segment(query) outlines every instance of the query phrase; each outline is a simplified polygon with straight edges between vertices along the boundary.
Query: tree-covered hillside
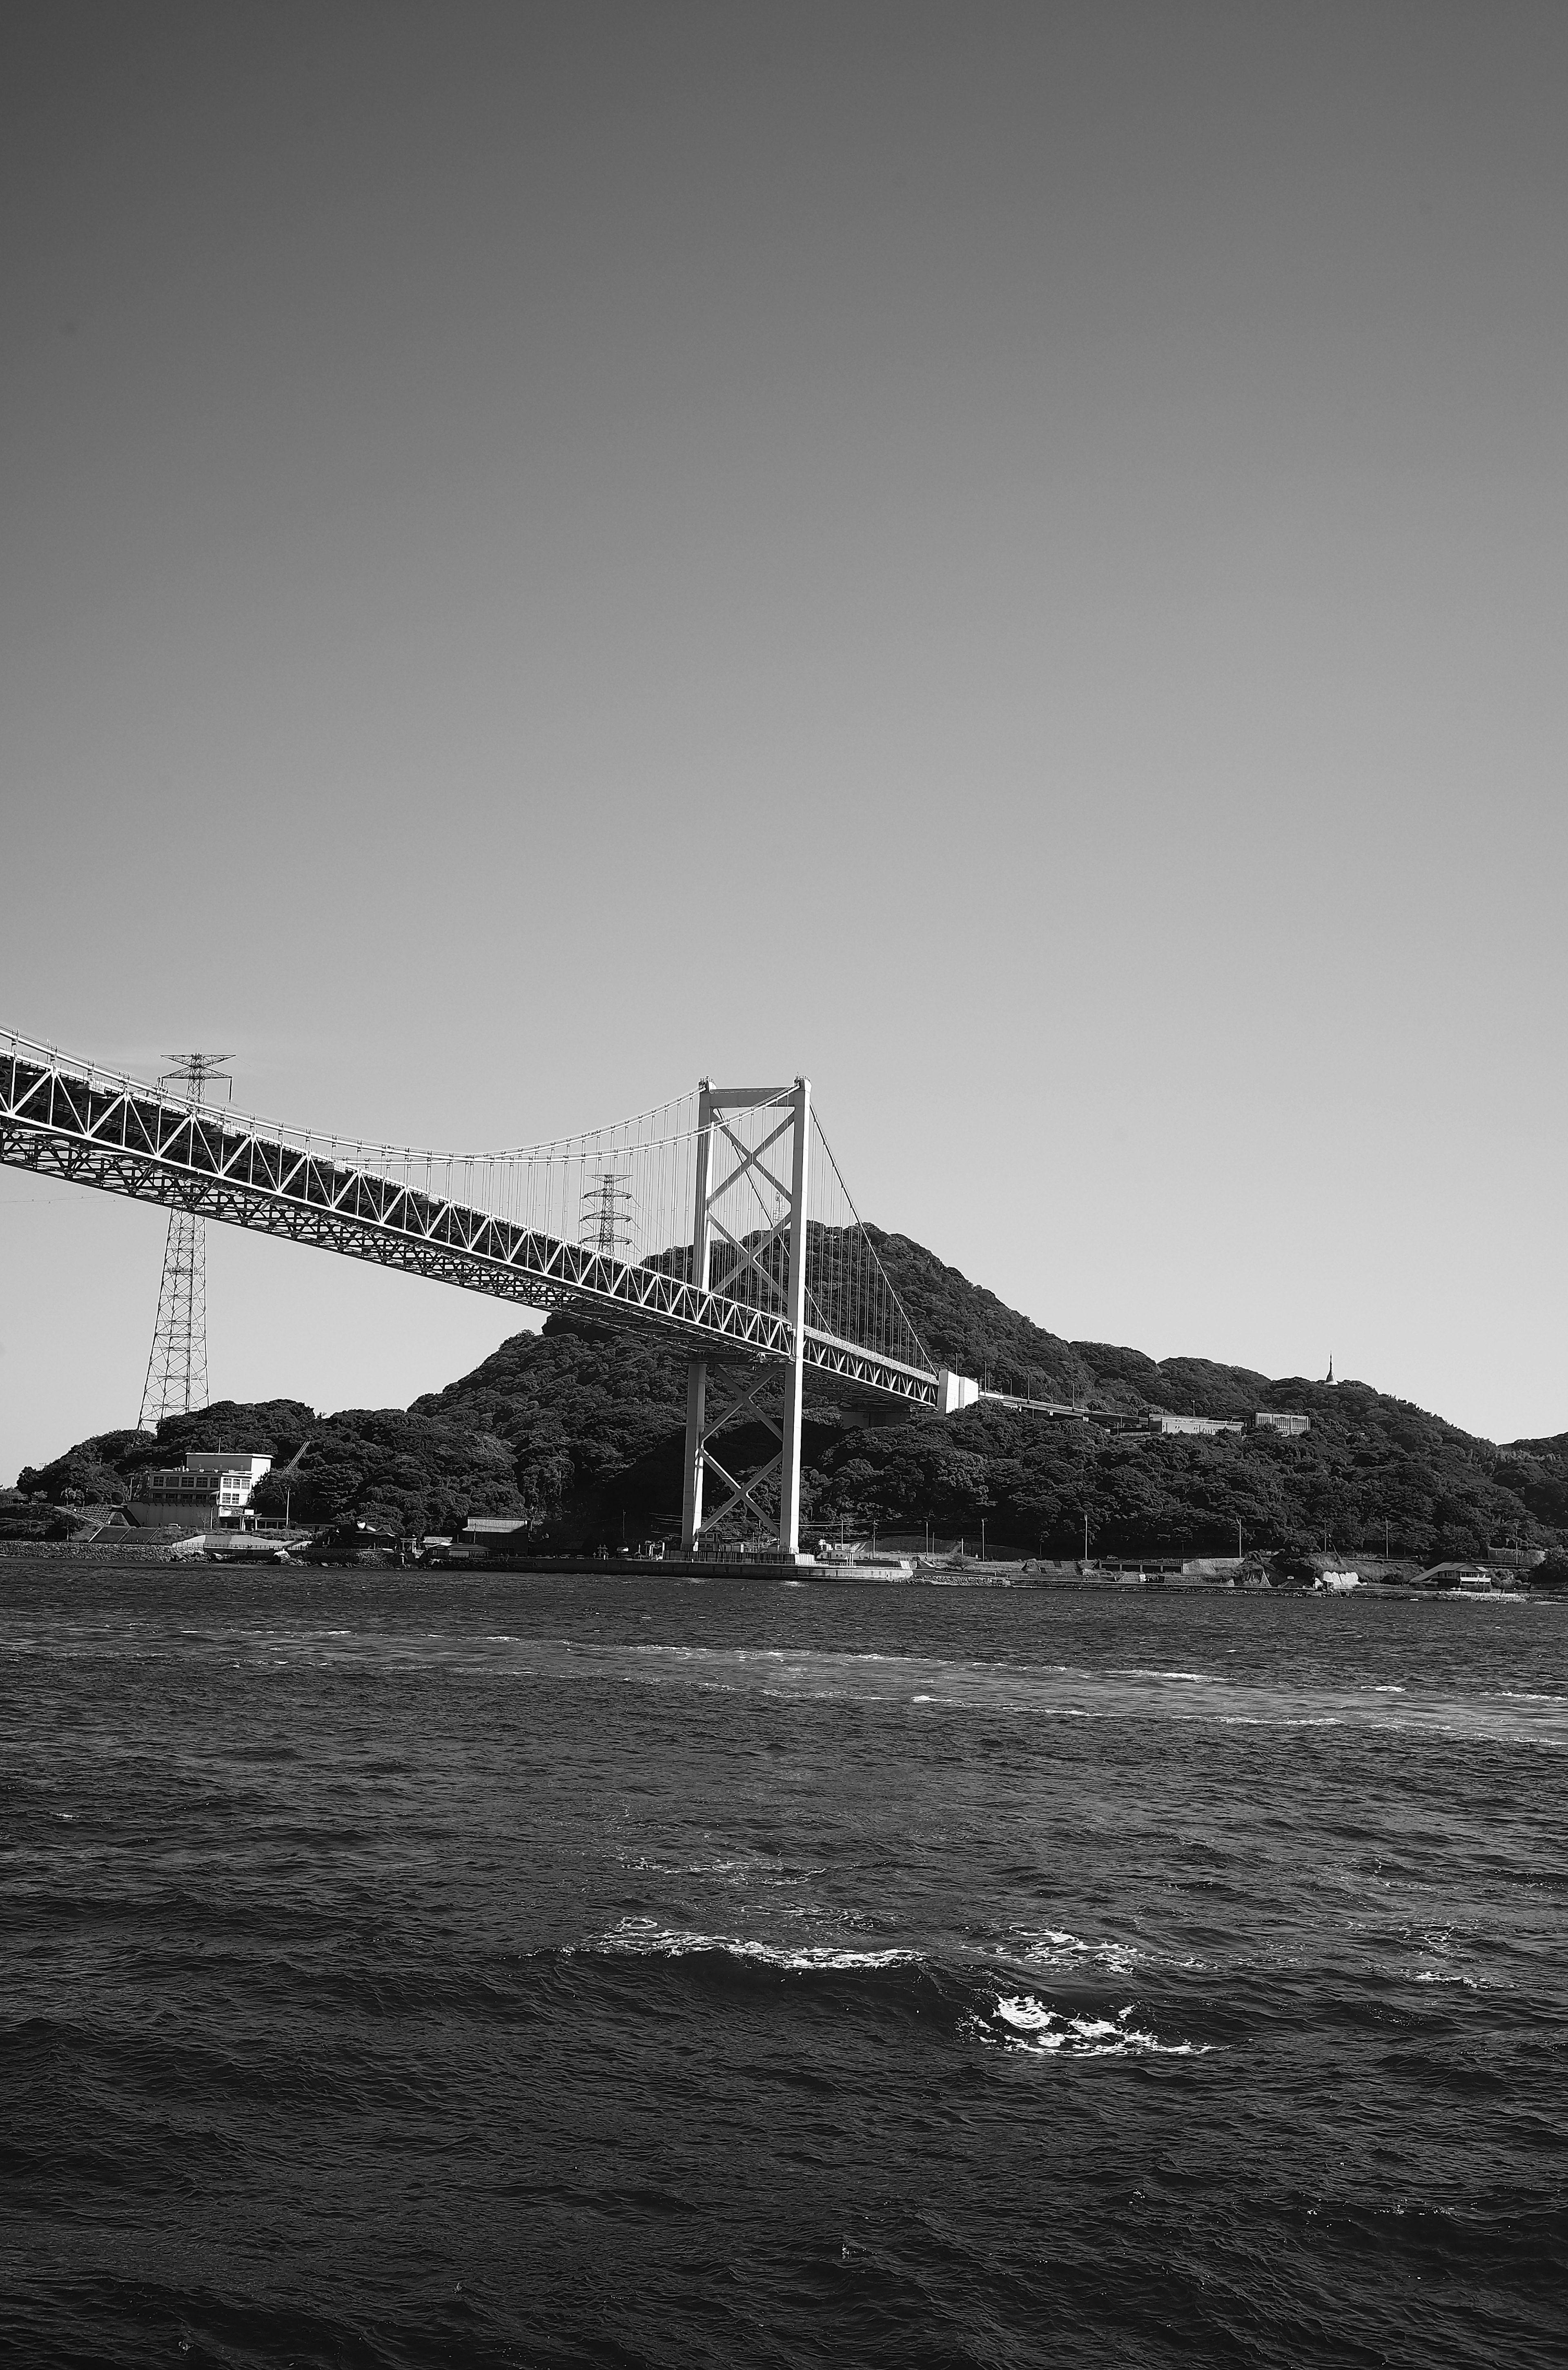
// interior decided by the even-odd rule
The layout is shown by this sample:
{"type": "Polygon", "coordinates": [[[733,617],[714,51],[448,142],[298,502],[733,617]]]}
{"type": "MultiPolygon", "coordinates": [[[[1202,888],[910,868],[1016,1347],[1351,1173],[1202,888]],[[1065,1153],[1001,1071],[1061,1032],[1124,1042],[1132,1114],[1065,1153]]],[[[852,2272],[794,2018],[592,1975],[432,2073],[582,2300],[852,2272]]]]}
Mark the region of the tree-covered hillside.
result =
{"type": "MultiPolygon", "coordinates": [[[[806,1535],[919,1530],[986,1538],[1019,1552],[1080,1553],[1086,1520],[1096,1554],[1234,1552],[1238,1521],[1248,1548],[1382,1547],[1432,1560],[1513,1542],[1568,1549],[1568,1435],[1498,1448],[1357,1382],[1328,1386],[1190,1358],[1156,1362],[1133,1350],[1056,1338],[901,1236],[876,1237],[888,1271],[935,1362],[985,1378],[994,1390],[1089,1406],[1108,1421],[1064,1421],[985,1404],[948,1421],[920,1416],[868,1424],[861,1411],[809,1407],[802,1481],[806,1535]],[[1270,1407],[1307,1411],[1311,1432],[1297,1440],[1253,1431],[1211,1438],[1165,1437],[1110,1424],[1151,1408],[1226,1417],[1270,1407]]],[[[673,1533],[679,1521],[686,1363],[680,1354],[584,1316],[562,1314],[509,1340],[471,1374],[404,1410],[351,1410],[323,1419],[295,1401],[220,1406],[164,1424],[156,1442],[133,1432],[101,1435],[19,1480],[24,1492],[102,1497],[201,1446],[262,1450],[282,1466],[308,1443],[293,1474],[263,1483],[259,1506],[312,1522],[354,1513],[410,1533],[455,1530],[469,1514],[516,1514],[538,1545],[566,1549],[673,1533]]],[[[738,1468],[765,1460],[767,1436],[757,1427],[732,1441],[738,1468]]]]}

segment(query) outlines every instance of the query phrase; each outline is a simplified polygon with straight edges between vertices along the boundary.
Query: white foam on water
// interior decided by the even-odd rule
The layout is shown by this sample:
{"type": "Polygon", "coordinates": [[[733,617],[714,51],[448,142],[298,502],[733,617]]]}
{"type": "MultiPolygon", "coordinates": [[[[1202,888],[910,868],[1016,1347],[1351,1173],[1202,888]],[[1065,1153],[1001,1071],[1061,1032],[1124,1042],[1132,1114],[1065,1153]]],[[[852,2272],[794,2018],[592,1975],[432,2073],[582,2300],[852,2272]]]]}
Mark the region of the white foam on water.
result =
{"type": "Polygon", "coordinates": [[[1032,1964],[1056,1967],[1089,1962],[1116,1973],[1126,1973],[1143,1962],[1147,1954],[1134,1945],[1105,1939],[1094,1942],[1083,1939],[1065,1929],[1045,1928],[1033,1932],[1022,1931],[1017,1937],[1025,1959],[1032,1964]]]}
{"type": "Polygon", "coordinates": [[[653,1919],[626,1919],[592,1947],[617,1954],[674,1958],[717,1952],[743,1961],[799,1972],[880,1969],[917,1963],[918,1954],[906,1950],[860,1950],[829,1945],[784,1948],[742,1938],[720,1936],[659,1926],[653,1919]]]}
{"type": "Polygon", "coordinates": [[[1194,1671],[1135,1667],[1115,1673],[1116,1676],[1146,1678],[1219,1685],[1230,1683],[1218,1675],[1194,1671]]]}
{"type": "Polygon", "coordinates": [[[1215,1716],[1216,1725],[1258,1727],[1264,1726],[1285,1729],[1336,1728],[1345,1724],[1341,1715],[1327,1715],[1287,1717],[1277,1715],[1220,1714],[1215,1716]]]}
{"type": "MultiPolygon", "coordinates": [[[[493,1632],[486,1642],[508,1645],[505,1657],[468,1651],[468,1667],[478,1676],[621,1679],[632,1672],[642,1681],[724,1693],[751,1690],[769,1699],[830,1703],[847,1699],[936,1707],[960,1715],[978,1709],[1036,1720],[1173,1720],[1307,1732],[1361,1725],[1419,1731],[1435,1737],[1486,1731],[1543,1750],[1568,1750],[1568,1697],[1554,1690],[1453,1696],[1399,1682],[1298,1685],[1216,1674],[1182,1665],[1084,1671],[1063,1663],[1015,1663],[869,1652],[842,1653],[812,1647],[723,1649],[645,1639],[619,1643],[526,1639],[493,1632]]],[[[387,1643],[351,1633],[307,1648],[335,1658],[339,1645],[353,1654],[386,1651],[387,1643]]],[[[256,1649],[292,1643],[256,1634],[245,1642],[256,1649]]],[[[471,1650],[478,1641],[450,1639],[447,1651],[471,1650]]]]}
{"type": "Polygon", "coordinates": [[[744,1856],[688,1860],[661,1858],[623,1848],[617,1851],[617,1863],[632,1871],[671,1876],[708,1878],[731,1882],[748,1882],[778,1886],[805,1883],[825,1873],[824,1866],[791,1863],[779,1857],[744,1856]]]}
{"type": "Polygon", "coordinates": [[[1032,2054],[1092,2057],[1159,2055],[1190,2056],[1208,2054],[1208,2044],[1161,2042],[1156,2035],[1133,2025],[1131,2006],[1117,2010],[1115,2018],[1071,2015],[1054,2009],[1036,1998],[1020,1995],[999,1996],[994,2015],[1000,2031],[991,2030],[977,2019],[981,2038],[992,2045],[1032,2054]]]}

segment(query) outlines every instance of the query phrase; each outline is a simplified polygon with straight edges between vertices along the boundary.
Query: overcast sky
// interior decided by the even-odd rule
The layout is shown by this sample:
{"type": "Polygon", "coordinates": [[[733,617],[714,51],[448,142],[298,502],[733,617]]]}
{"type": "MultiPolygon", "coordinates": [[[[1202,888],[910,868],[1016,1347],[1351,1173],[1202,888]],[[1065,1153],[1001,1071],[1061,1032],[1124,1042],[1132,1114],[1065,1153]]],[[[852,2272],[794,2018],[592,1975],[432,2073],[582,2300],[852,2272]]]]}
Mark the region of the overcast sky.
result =
{"type": "MultiPolygon", "coordinates": [[[[1568,14],[1560,6],[48,6],[7,9],[1,87],[0,1023],[144,1074],[190,1045],[227,1052],[240,1108],[415,1144],[513,1143],[615,1117],[713,1076],[810,1076],[858,1201],[1061,1334],[1378,1384],[1497,1438],[1568,1427],[1562,1075],[1568,459],[1568,14]]],[[[138,1413],[165,1233],[158,1213],[0,1171],[0,1477],[138,1413]]],[[[211,1229],[208,1330],[213,1396],[386,1405],[443,1385],[517,1326],[502,1306],[306,1250],[211,1229]]]]}

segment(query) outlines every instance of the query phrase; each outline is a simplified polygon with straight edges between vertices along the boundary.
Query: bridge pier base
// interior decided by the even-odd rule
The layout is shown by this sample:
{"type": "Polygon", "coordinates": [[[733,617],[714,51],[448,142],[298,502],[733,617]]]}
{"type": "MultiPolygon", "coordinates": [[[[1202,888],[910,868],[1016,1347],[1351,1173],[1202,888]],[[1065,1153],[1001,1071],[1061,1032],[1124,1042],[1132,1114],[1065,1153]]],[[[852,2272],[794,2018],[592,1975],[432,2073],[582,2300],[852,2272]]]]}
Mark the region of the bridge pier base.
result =
{"type": "Polygon", "coordinates": [[[688,1360],[683,1492],[682,1550],[690,1555],[702,1528],[704,1487],[708,1361],[696,1355],[688,1360]]]}

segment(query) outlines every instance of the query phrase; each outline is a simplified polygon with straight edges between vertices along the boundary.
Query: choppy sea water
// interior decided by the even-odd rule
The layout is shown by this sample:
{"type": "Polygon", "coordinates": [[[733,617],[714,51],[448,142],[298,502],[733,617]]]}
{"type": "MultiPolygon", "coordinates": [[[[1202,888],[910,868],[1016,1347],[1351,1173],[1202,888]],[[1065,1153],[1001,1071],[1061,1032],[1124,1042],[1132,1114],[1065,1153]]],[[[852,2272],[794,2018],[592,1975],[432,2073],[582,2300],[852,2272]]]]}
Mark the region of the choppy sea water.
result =
{"type": "Polygon", "coordinates": [[[0,2337],[27,2363],[578,2364],[1560,2364],[1568,2351],[1568,1607],[543,1579],[91,1570],[0,1565],[0,2337]]]}

